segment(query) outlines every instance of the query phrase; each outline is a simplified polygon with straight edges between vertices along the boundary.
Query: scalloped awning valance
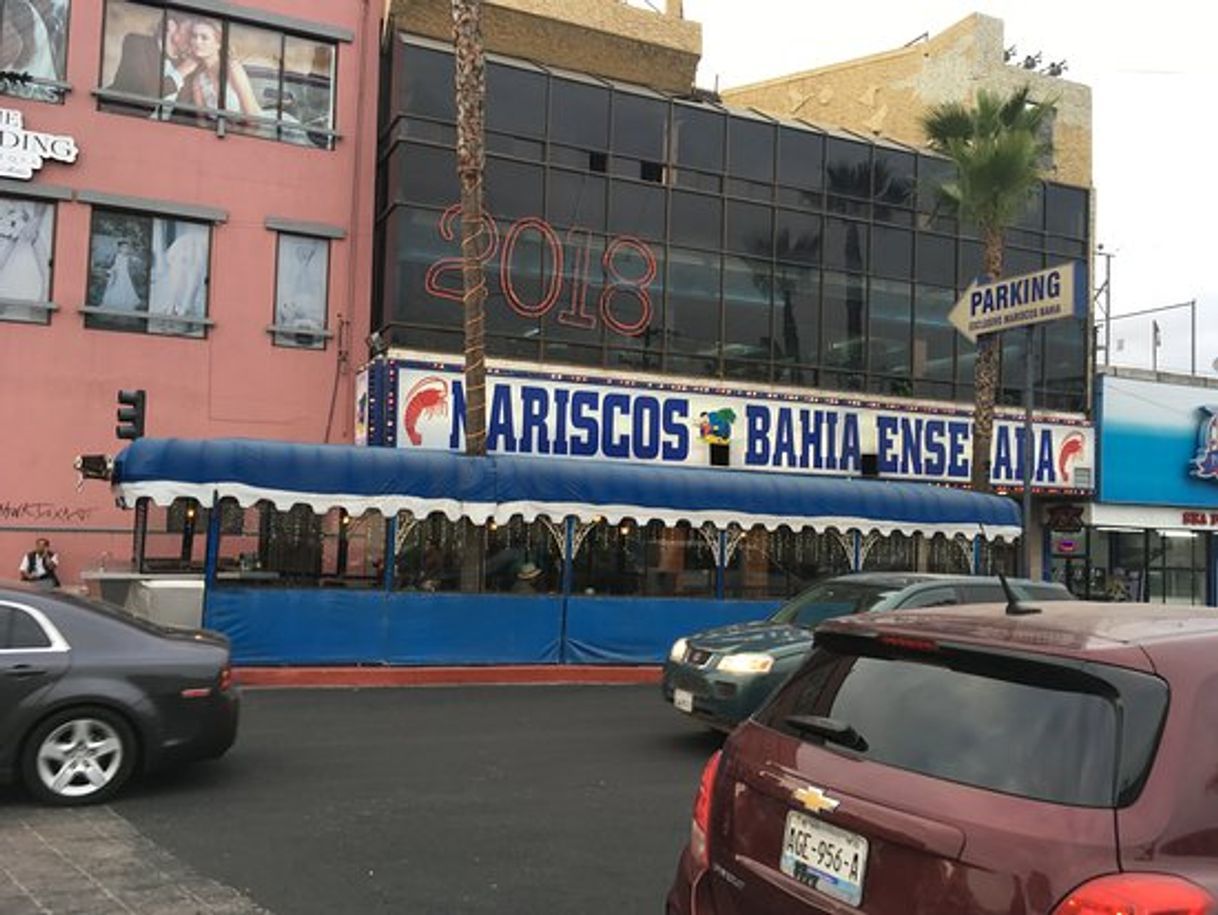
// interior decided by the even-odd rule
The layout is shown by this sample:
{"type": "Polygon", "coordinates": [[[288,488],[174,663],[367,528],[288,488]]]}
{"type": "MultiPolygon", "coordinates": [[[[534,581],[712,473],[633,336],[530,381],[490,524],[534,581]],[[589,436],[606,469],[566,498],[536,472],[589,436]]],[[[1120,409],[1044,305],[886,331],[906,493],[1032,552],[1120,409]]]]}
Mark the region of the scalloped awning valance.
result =
{"type": "Polygon", "coordinates": [[[145,496],[162,505],[190,496],[205,504],[229,496],[245,507],[266,499],[283,510],[304,503],[320,514],[337,507],[357,516],[372,509],[388,515],[407,510],[421,517],[439,511],[450,517],[504,523],[514,516],[622,520],[701,524],[828,529],[1016,538],[1020,533],[1019,507],[1010,499],[928,484],[713,468],[673,467],[587,459],[501,455],[473,458],[458,453],[239,439],[139,439],[117,456],[113,480],[116,495],[128,506],[145,496]]]}

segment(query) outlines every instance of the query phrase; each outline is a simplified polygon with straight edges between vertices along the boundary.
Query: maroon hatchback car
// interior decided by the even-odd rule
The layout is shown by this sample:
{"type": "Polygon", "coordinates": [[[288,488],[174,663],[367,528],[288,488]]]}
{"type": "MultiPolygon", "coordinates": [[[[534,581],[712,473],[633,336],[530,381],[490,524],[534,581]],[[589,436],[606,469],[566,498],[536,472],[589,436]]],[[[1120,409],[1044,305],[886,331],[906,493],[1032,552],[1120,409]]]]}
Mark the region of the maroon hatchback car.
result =
{"type": "Polygon", "coordinates": [[[681,857],[665,910],[671,915],[782,915],[789,913],[893,915],[1198,915],[1218,910],[1218,613],[1198,608],[1046,601],[1037,608],[991,605],[841,618],[822,625],[810,658],[707,763],[695,803],[690,842],[681,857]]]}

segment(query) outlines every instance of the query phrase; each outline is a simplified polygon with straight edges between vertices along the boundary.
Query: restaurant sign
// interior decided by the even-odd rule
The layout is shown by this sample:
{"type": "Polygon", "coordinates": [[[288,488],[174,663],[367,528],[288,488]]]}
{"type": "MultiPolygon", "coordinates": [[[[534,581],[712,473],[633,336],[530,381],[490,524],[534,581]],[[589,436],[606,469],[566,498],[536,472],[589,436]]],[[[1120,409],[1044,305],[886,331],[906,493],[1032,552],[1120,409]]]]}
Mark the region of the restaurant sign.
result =
{"type": "MultiPolygon", "coordinates": [[[[643,382],[635,379],[492,369],[487,378],[487,449],[492,452],[699,466],[722,465],[757,470],[845,476],[860,475],[872,455],[880,478],[967,484],[970,478],[971,418],[966,410],[909,404],[866,403],[792,392],[735,390],[727,388],[643,382]]],[[[370,435],[369,442],[408,448],[458,451],[464,449],[466,393],[461,372],[455,365],[391,359],[387,389],[393,392],[388,407],[393,417],[382,434],[370,435]]],[[[1092,488],[1093,428],[1060,418],[1035,423],[1031,458],[1036,487],[1058,491],[1088,491],[1092,488]]],[[[1013,416],[995,421],[991,480],[997,487],[1019,487],[1025,450],[1021,421],[1013,416]]]]}
{"type": "Polygon", "coordinates": [[[78,152],[74,138],[25,130],[22,112],[16,110],[0,108],[0,177],[30,180],[48,159],[70,164],[75,162],[78,152]]]}

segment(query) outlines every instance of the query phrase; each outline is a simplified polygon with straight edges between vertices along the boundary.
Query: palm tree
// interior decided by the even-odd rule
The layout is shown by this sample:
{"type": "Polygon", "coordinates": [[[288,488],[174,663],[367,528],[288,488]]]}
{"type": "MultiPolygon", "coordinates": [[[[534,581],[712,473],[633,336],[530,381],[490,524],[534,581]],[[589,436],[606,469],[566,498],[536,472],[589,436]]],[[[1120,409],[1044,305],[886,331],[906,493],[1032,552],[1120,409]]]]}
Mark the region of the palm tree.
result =
{"type": "Polygon", "coordinates": [[[463,292],[466,423],[466,453],[475,456],[486,455],[486,385],[485,381],[484,306],[486,295],[485,274],[477,254],[485,248],[483,212],[485,73],[485,62],[481,28],[481,0],[451,0],[455,50],[455,94],[457,118],[457,166],[461,192],[461,240],[463,292]]]}
{"type": "MultiPolygon", "coordinates": [[[[452,8],[455,54],[455,95],[457,119],[457,163],[461,200],[461,242],[464,328],[464,368],[466,423],[466,454],[477,457],[486,456],[485,310],[486,284],[479,252],[485,250],[486,242],[483,215],[483,180],[485,163],[484,116],[486,94],[484,49],[481,28],[481,0],[452,0],[452,8]]],[[[460,589],[467,593],[483,590],[486,530],[465,517],[461,524],[463,558],[460,589]]]]}
{"type": "MultiPolygon", "coordinates": [[[[980,90],[974,108],[953,101],[934,107],[922,117],[921,124],[931,149],[946,156],[955,167],[955,176],[938,187],[942,198],[961,218],[976,224],[983,246],[984,271],[992,281],[1002,276],[1005,231],[1020,215],[1043,176],[1042,164],[1051,161],[1052,146],[1045,129],[1054,109],[1054,103],[1030,103],[1030,87],[1025,86],[1007,95],[980,90]]],[[[974,377],[975,398],[972,449],[972,489],[983,492],[990,492],[990,460],[995,400],[998,383],[1000,349],[997,334],[987,334],[978,338],[974,377]]]]}

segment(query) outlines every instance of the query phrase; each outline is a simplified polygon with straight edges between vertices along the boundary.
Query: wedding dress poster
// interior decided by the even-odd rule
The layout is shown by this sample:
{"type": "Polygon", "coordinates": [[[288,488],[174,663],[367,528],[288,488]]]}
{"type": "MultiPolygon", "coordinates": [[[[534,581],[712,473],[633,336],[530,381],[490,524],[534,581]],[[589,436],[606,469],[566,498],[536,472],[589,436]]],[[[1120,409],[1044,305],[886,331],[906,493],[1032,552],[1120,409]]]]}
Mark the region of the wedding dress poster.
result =
{"type": "MultiPolygon", "coordinates": [[[[275,325],[279,328],[298,328],[302,330],[320,331],[325,328],[328,275],[328,240],[288,234],[280,234],[279,239],[275,325]]],[[[303,334],[277,333],[275,339],[277,345],[300,346],[312,348],[323,348],[325,337],[303,334]]]]}
{"type": "Polygon", "coordinates": [[[46,303],[50,296],[50,265],[52,251],[54,204],[0,195],[0,318],[7,320],[46,322],[46,311],[21,306],[21,302],[46,303]]]}

